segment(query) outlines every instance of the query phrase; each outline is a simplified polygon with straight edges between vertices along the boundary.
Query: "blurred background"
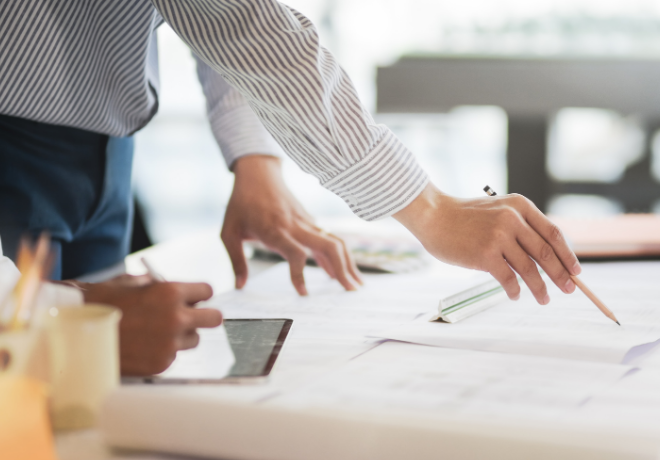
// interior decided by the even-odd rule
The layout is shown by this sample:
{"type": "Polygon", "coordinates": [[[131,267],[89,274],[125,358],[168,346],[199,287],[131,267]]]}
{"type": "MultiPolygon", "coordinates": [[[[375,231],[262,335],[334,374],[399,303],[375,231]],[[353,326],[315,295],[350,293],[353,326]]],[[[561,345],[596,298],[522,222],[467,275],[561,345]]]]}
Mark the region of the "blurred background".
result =
{"type": "MultiPolygon", "coordinates": [[[[526,58],[617,59],[660,60],[660,2],[653,0],[463,0],[459,2],[443,0],[291,0],[283,2],[305,14],[317,25],[326,48],[330,49],[352,78],[366,106],[375,113],[377,106],[376,69],[394,65],[402,56],[480,57],[497,56],[526,58]]],[[[205,104],[190,51],[165,24],[159,30],[161,92],[159,113],[148,127],[138,133],[133,186],[144,217],[147,234],[155,244],[210,228],[219,229],[233,182],[210,131],[205,114],[205,104]]],[[[415,113],[409,110],[375,114],[377,120],[389,126],[415,153],[436,184],[446,192],[462,197],[482,196],[482,187],[487,183],[503,193],[509,189],[507,171],[508,116],[504,109],[489,105],[460,105],[436,112],[415,113]]],[[[645,129],[644,121],[632,113],[620,113],[595,107],[564,108],[548,115],[547,146],[544,168],[550,183],[617,184],[629,168],[644,161],[651,182],[660,180],[660,141],[655,141],[656,130],[645,129]],[[645,160],[645,146],[652,146],[645,160]]],[[[632,211],[660,212],[660,200],[652,199],[640,209],[631,209],[611,193],[593,194],[585,187],[586,193],[547,193],[539,205],[552,214],[596,217],[632,211]]],[[[283,164],[288,185],[310,213],[321,219],[346,218],[352,215],[343,201],[321,187],[315,179],[301,172],[289,159],[283,164]]],[[[444,91],[439,81],[437,91],[444,91]]]]}

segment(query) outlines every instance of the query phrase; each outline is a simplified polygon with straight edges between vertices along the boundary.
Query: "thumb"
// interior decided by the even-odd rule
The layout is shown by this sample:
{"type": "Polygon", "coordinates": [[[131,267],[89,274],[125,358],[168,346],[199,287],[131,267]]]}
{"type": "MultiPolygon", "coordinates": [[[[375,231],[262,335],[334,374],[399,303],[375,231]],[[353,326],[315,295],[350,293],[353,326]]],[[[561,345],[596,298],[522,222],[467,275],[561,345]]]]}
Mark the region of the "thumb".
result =
{"type": "Polygon", "coordinates": [[[235,286],[237,290],[243,288],[247,280],[248,274],[248,270],[247,261],[243,249],[242,238],[237,233],[231,232],[227,232],[223,229],[221,236],[221,238],[230,258],[235,276],[235,286]]]}

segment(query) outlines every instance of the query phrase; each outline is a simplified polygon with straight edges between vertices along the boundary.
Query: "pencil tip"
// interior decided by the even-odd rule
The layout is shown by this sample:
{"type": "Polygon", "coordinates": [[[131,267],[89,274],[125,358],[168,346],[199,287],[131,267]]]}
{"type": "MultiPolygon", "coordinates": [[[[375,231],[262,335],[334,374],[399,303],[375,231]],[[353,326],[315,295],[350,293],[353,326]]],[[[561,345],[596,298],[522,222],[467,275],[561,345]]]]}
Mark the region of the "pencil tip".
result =
{"type": "Polygon", "coordinates": [[[617,320],[616,322],[620,327],[621,325],[617,320]]]}

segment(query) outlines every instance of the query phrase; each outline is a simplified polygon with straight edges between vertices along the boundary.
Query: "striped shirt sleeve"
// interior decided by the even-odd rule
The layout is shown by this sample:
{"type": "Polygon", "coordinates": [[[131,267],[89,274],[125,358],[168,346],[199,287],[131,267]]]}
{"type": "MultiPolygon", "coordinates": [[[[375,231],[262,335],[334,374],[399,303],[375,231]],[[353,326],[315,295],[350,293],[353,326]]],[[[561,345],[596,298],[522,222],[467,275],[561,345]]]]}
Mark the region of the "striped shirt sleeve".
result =
{"type": "Polygon", "coordinates": [[[151,0],[161,15],[198,56],[241,93],[269,131],[294,161],[305,171],[317,177],[322,185],[343,198],[355,214],[366,220],[374,220],[388,216],[404,208],[422,191],[429,180],[412,154],[386,127],[376,124],[366,109],[362,106],[352,83],[331,54],[320,45],[317,30],[309,20],[298,12],[274,0],[151,0]]]}
{"type": "Polygon", "coordinates": [[[265,128],[260,120],[239,92],[230,85],[215,71],[200,59],[195,56],[197,63],[197,69],[198,77],[207,101],[207,112],[212,132],[220,148],[227,165],[231,169],[234,162],[244,156],[254,154],[263,154],[282,158],[285,154],[280,146],[265,128]]]}

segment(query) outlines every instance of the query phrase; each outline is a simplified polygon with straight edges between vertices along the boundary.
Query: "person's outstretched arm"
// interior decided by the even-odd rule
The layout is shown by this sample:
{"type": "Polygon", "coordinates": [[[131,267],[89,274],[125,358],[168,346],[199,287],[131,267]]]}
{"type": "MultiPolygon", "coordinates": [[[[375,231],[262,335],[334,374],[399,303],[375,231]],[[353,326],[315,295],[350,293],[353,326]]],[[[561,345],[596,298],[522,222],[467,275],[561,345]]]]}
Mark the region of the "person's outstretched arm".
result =
{"type": "Polygon", "coordinates": [[[342,240],[321,230],[286,186],[282,176],[281,159],[285,154],[240,93],[232,87],[214,70],[196,56],[197,64],[197,73],[207,101],[207,114],[212,131],[220,147],[228,168],[234,172],[235,179],[231,197],[226,210],[221,236],[230,257],[235,275],[235,287],[241,289],[248,279],[248,265],[243,249],[243,240],[257,240],[284,257],[289,263],[292,283],[300,296],[307,293],[303,272],[309,252],[332,279],[336,279],[346,290],[352,290],[361,283],[357,268],[350,253],[342,240]]]}
{"type": "Polygon", "coordinates": [[[342,197],[357,216],[371,221],[405,211],[397,216],[437,257],[455,264],[487,270],[502,282],[510,297],[516,297],[518,290],[505,276],[504,264],[521,273],[539,302],[545,300],[545,287],[530,259],[534,258],[544,268],[549,267],[549,274],[562,290],[570,293],[575,287],[563,281],[580,270],[574,254],[568,249],[561,233],[529,202],[518,196],[502,197],[496,200],[461,201],[448,197],[429,185],[427,177],[412,155],[386,127],[376,124],[361,103],[351,82],[328,51],[321,47],[316,29],[306,17],[275,0],[151,0],[163,17],[195,53],[241,93],[277,141],[303,170],[317,177],[322,185],[342,197]],[[507,209],[501,213],[508,216],[493,223],[491,207],[507,209]],[[483,250],[483,241],[488,241],[488,251],[483,250]]]}
{"type": "Polygon", "coordinates": [[[424,188],[428,180],[412,154],[385,126],[376,124],[370,114],[362,105],[352,83],[331,54],[320,45],[317,30],[309,20],[298,12],[274,0],[151,0],[159,12],[174,30],[192,49],[194,53],[241,93],[265,127],[289,156],[305,171],[317,177],[323,186],[341,197],[360,218],[372,220],[389,216],[407,206],[424,188]]]}

